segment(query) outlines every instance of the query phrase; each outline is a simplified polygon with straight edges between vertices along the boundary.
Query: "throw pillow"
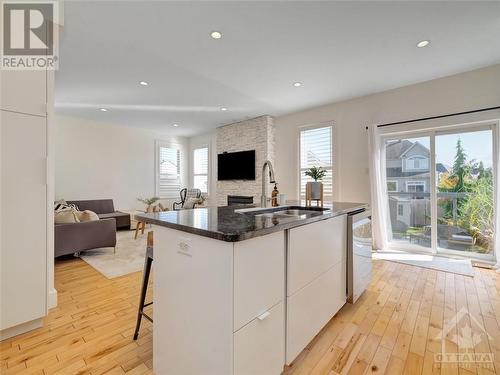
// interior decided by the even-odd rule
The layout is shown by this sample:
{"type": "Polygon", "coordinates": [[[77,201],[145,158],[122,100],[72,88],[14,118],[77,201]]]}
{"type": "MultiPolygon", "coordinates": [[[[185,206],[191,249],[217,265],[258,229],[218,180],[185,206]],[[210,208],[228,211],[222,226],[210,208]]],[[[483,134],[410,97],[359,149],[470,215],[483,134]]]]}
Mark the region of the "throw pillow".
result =
{"type": "Polygon", "coordinates": [[[82,211],[76,212],[76,216],[77,216],[80,222],[94,221],[99,220],[99,219],[98,215],[94,212],[89,210],[84,210],[86,211],[82,211]]]}
{"type": "Polygon", "coordinates": [[[197,198],[187,198],[185,202],[183,208],[186,209],[193,209],[198,202],[200,200],[197,198]]]}
{"type": "Polygon", "coordinates": [[[55,223],[57,224],[72,223],[76,223],[80,221],[73,210],[65,210],[63,211],[55,212],[54,217],[55,223]]]}
{"type": "Polygon", "coordinates": [[[62,199],[55,202],[54,203],[54,211],[57,212],[68,210],[70,210],[79,211],[75,204],[69,204],[63,199],[62,199]]]}

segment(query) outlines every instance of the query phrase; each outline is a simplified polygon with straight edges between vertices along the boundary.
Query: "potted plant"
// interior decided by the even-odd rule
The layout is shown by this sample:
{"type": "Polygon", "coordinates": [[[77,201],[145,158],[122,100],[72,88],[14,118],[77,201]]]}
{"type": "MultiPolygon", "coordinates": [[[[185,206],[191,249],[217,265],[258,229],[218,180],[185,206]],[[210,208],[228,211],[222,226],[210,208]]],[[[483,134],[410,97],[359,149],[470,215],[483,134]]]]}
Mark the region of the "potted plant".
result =
{"type": "Polygon", "coordinates": [[[320,182],[325,176],[327,172],[325,168],[319,167],[314,166],[305,171],[305,175],[311,177],[315,182],[307,182],[308,188],[306,185],[306,190],[310,189],[309,190],[311,193],[311,200],[318,200],[322,199],[322,182],[320,182]]]}
{"type": "Polygon", "coordinates": [[[196,205],[203,206],[205,201],[206,201],[207,197],[202,194],[198,199],[199,200],[195,203],[198,204],[196,205]]]}
{"type": "Polygon", "coordinates": [[[160,198],[158,197],[152,197],[150,198],[137,198],[137,200],[147,205],[146,212],[152,212],[154,211],[154,207],[152,207],[156,202],[160,200],[160,198]]]}

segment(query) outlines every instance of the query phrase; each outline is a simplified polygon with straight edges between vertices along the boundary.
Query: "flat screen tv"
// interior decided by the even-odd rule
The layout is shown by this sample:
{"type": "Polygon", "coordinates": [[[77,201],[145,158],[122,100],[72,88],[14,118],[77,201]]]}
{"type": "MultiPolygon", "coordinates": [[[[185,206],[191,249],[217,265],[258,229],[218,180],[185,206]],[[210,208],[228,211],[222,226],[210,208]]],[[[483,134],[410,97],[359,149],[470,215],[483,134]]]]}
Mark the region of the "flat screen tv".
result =
{"type": "Polygon", "coordinates": [[[255,180],[255,150],[249,150],[251,151],[246,151],[226,153],[218,154],[218,180],[255,180]]]}

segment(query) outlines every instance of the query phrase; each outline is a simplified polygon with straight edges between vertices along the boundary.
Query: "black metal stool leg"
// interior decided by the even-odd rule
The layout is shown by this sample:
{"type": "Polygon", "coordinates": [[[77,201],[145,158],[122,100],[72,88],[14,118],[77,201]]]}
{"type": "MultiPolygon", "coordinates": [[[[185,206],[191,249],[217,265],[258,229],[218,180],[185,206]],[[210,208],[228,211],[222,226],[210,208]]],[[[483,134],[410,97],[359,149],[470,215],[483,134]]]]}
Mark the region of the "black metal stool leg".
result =
{"type": "Polygon", "coordinates": [[[138,312],[136,327],[133,338],[135,340],[137,340],[139,332],[141,321],[144,314],[143,311],[144,307],[151,304],[145,304],[145,301],[149,279],[150,272],[153,259],[148,256],[146,256],[143,274],[143,281],[142,285],[139,305],[138,312]]]}

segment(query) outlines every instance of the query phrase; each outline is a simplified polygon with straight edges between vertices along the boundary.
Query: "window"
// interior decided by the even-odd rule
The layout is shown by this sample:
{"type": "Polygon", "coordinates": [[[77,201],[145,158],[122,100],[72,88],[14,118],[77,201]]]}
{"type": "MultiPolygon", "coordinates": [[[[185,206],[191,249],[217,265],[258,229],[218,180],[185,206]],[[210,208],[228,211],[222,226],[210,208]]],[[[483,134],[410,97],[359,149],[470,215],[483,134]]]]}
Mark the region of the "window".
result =
{"type": "Polygon", "coordinates": [[[157,142],[156,179],[156,195],[162,198],[176,198],[179,196],[179,192],[181,188],[181,151],[179,145],[157,142]]]}
{"type": "Polygon", "coordinates": [[[332,185],[333,181],[332,174],[332,125],[325,127],[315,128],[300,131],[300,194],[301,198],[305,198],[305,190],[306,182],[313,181],[311,178],[305,175],[306,170],[314,166],[326,169],[327,173],[322,181],[324,186],[324,198],[332,198],[332,185]]]}
{"type": "Polygon", "coordinates": [[[402,204],[398,204],[397,208],[398,210],[398,216],[403,216],[404,214],[404,206],[402,204]]]}
{"type": "Polygon", "coordinates": [[[423,181],[409,181],[406,183],[407,187],[407,192],[424,192],[425,190],[425,182],[423,181]]]}
{"type": "Polygon", "coordinates": [[[387,191],[390,192],[397,192],[398,190],[398,181],[388,180],[387,183],[387,191]]]}
{"type": "Polygon", "coordinates": [[[208,159],[209,151],[208,147],[201,147],[193,150],[193,187],[201,190],[202,193],[208,193],[208,159]]]}
{"type": "Polygon", "coordinates": [[[421,170],[428,169],[428,158],[420,156],[414,156],[407,159],[406,160],[406,170],[421,170]]]}

